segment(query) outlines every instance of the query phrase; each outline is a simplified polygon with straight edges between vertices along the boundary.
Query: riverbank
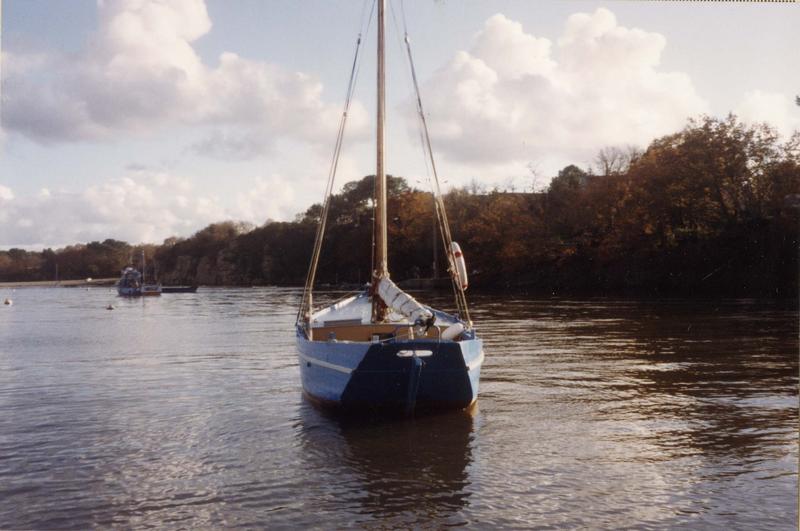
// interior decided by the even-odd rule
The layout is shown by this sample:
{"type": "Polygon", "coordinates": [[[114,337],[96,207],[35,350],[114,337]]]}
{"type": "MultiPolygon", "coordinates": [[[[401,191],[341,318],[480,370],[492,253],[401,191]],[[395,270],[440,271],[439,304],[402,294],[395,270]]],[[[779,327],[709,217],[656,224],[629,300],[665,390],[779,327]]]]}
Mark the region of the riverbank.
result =
{"type": "Polygon", "coordinates": [[[102,278],[99,279],[62,280],[57,282],[53,281],[38,281],[16,282],[0,282],[0,289],[7,288],[46,287],[80,287],[103,286],[112,286],[116,284],[118,278],[102,278]]]}

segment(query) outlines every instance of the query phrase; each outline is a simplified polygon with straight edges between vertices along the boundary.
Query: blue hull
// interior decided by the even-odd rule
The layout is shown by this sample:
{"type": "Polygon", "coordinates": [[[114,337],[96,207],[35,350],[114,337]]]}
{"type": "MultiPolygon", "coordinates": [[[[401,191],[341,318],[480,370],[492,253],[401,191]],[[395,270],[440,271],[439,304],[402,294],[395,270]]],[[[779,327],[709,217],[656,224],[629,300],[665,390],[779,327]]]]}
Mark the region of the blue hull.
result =
{"type": "Polygon", "coordinates": [[[125,297],[138,297],[142,295],[141,289],[137,288],[120,287],[118,290],[118,295],[125,297]]]}
{"type": "Polygon", "coordinates": [[[411,413],[417,410],[462,409],[469,406],[477,399],[481,365],[483,360],[482,341],[476,338],[454,341],[413,340],[378,343],[308,341],[302,326],[297,328],[298,355],[302,382],[305,394],[318,403],[350,410],[366,410],[411,413]]]}

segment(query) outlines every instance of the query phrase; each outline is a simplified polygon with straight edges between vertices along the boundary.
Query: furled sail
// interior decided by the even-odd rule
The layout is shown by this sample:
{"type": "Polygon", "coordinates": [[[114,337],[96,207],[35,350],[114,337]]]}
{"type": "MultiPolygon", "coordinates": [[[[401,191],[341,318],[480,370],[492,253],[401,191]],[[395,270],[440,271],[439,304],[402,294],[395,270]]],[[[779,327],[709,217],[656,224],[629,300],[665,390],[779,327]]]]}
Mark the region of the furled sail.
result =
{"type": "Polygon", "coordinates": [[[378,295],[389,307],[408,318],[411,322],[417,325],[423,325],[427,327],[433,324],[434,316],[432,312],[423,306],[411,296],[404,292],[388,278],[384,277],[378,285],[378,295]]]}

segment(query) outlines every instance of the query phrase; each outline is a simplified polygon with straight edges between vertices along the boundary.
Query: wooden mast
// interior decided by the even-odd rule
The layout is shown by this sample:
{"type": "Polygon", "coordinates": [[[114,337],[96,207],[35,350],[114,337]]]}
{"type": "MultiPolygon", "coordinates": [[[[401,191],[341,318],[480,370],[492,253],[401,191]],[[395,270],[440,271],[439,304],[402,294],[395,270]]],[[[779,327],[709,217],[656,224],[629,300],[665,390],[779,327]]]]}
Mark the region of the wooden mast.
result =
{"type": "Polygon", "coordinates": [[[376,159],[375,196],[374,248],[373,263],[375,269],[372,276],[372,322],[380,322],[384,320],[386,311],[386,306],[377,294],[377,288],[380,280],[389,276],[388,267],[387,236],[387,194],[386,177],[384,165],[384,148],[385,132],[384,128],[385,114],[385,0],[378,0],[377,58],[377,96],[376,159]]]}

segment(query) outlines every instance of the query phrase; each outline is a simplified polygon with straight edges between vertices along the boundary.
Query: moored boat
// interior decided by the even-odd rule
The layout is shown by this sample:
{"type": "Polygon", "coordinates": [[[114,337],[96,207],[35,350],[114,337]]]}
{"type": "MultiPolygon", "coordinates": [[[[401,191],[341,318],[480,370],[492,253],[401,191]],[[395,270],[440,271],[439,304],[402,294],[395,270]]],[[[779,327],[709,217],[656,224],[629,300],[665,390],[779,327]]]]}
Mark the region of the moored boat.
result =
{"type": "Polygon", "coordinates": [[[120,296],[134,297],[141,296],[142,282],[142,278],[141,273],[132,266],[129,266],[123,269],[121,276],[117,284],[117,289],[120,296]]]}
{"type": "Polygon", "coordinates": [[[161,286],[161,292],[165,294],[174,293],[194,293],[198,290],[198,286],[161,286]]]}
{"type": "Polygon", "coordinates": [[[162,292],[162,288],[160,284],[143,284],[141,291],[141,296],[160,296],[162,292]]]}
{"type": "Polygon", "coordinates": [[[412,413],[421,410],[467,408],[477,400],[481,368],[484,358],[483,347],[470,318],[466,300],[467,272],[460,246],[452,240],[440,190],[407,37],[406,45],[417,97],[417,107],[423,136],[433,172],[435,212],[447,257],[457,313],[449,314],[422,304],[400,289],[390,278],[388,263],[386,174],[384,168],[385,53],[385,0],[377,0],[378,38],[377,148],[374,204],[373,269],[371,281],[363,291],[326,307],[314,309],[312,295],[334,180],[354,82],[360,42],[359,38],[346,101],[341,120],[318,231],[296,324],[298,359],[304,394],[314,402],[347,410],[364,410],[412,413]]]}
{"type": "Polygon", "coordinates": [[[472,327],[458,317],[422,306],[433,317],[427,321],[417,322],[393,310],[381,322],[372,322],[370,318],[373,299],[368,290],[313,313],[308,326],[302,323],[297,326],[297,339],[302,382],[306,395],[320,404],[348,409],[411,413],[417,410],[463,409],[477,400],[481,366],[484,359],[482,344],[472,327]]]}
{"type": "Polygon", "coordinates": [[[117,289],[120,296],[132,297],[145,296],[160,296],[162,291],[161,283],[147,283],[145,277],[146,266],[144,250],[141,254],[141,260],[142,272],[130,265],[125,267],[122,272],[121,277],[117,283],[117,289]]]}

